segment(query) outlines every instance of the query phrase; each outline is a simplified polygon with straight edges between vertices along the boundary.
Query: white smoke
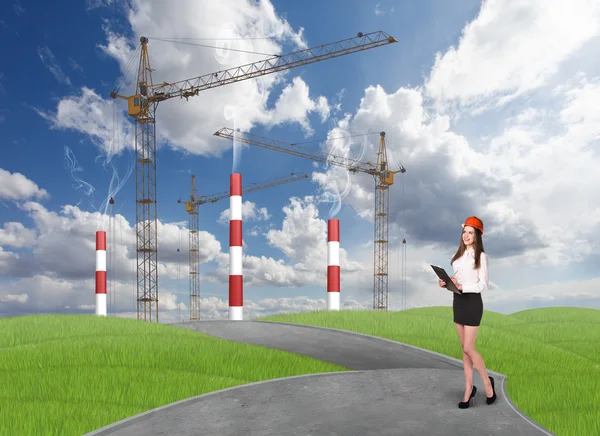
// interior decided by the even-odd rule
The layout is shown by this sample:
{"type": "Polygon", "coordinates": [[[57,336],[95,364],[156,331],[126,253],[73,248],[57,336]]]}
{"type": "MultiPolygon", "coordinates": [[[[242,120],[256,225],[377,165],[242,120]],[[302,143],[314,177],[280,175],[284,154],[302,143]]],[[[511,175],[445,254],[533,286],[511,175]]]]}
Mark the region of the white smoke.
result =
{"type": "Polygon", "coordinates": [[[95,162],[100,161],[103,168],[107,171],[112,170],[111,178],[109,183],[107,195],[98,208],[96,207],[94,199],[94,192],[96,189],[92,184],[83,180],[77,173],[83,173],[83,167],[80,166],[72,150],[67,146],[64,147],[64,152],[65,164],[74,182],[74,189],[84,194],[76,205],[79,206],[86,198],[89,202],[89,206],[96,212],[101,212],[97,225],[98,230],[104,227],[102,222],[102,218],[112,211],[109,203],[111,198],[115,198],[117,194],[123,187],[131,175],[135,166],[135,161],[132,147],[122,147],[119,132],[120,130],[115,122],[119,119],[116,113],[116,106],[114,106],[115,111],[113,115],[114,128],[112,138],[108,144],[104,144],[104,147],[100,147],[103,153],[95,158],[95,162]],[[128,165],[122,177],[119,174],[114,158],[121,153],[126,148],[129,156],[128,165]]]}
{"type": "Polygon", "coordinates": [[[95,190],[95,187],[81,178],[75,173],[83,173],[83,168],[78,163],[73,151],[68,146],[64,146],[64,151],[65,165],[69,172],[74,183],[73,188],[77,191],[81,191],[83,195],[75,206],[78,207],[86,197],[94,209],[93,194],[95,190]]]}
{"type": "MultiPolygon", "coordinates": [[[[109,206],[109,202],[111,198],[115,198],[117,194],[123,187],[131,175],[135,166],[135,159],[129,159],[129,165],[125,171],[125,173],[122,178],[120,177],[117,169],[113,161],[113,156],[106,156],[105,160],[102,164],[106,170],[109,164],[112,169],[112,174],[106,198],[104,200],[100,206],[100,210],[103,215],[107,214],[109,206]]],[[[101,157],[99,156],[96,160],[97,160],[101,157]]],[[[131,157],[131,150],[130,155],[131,157]]]]}
{"type": "MultiPolygon", "coordinates": [[[[350,171],[346,168],[329,163],[326,167],[326,182],[318,197],[318,202],[332,203],[329,213],[329,219],[335,218],[341,209],[343,199],[347,197],[350,192],[352,187],[352,183],[350,171]],[[334,176],[333,171],[338,173],[343,170],[344,176],[343,190],[338,184],[339,178],[334,176]]],[[[340,127],[337,118],[330,121],[335,125],[339,125],[331,130],[327,141],[330,145],[329,149],[327,153],[334,156],[343,157],[346,161],[351,160],[356,160],[361,161],[365,154],[367,147],[367,137],[362,131],[358,130],[353,134],[344,128],[340,127]],[[361,136],[359,149],[355,156],[351,155],[352,149],[358,147],[353,147],[353,137],[358,137],[361,136]]]]}
{"type": "Polygon", "coordinates": [[[113,126],[115,126],[112,139],[105,150],[104,156],[101,155],[96,158],[96,161],[103,158],[104,160],[102,164],[106,171],[108,164],[112,169],[112,174],[106,198],[105,198],[100,207],[103,215],[106,215],[109,205],[109,200],[116,197],[117,193],[121,190],[131,175],[135,166],[135,160],[133,157],[133,147],[124,147],[121,143],[120,125],[118,121],[120,118],[117,113],[116,105],[113,100],[113,126]],[[129,164],[122,179],[120,177],[112,158],[126,148],[128,150],[129,156],[129,164]]]}
{"type": "MultiPolygon", "coordinates": [[[[256,58],[249,61],[248,54],[256,52],[252,39],[243,39],[243,36],[235,29],[228,27],[221,27],[219,33],[219,38],[216,44],[214,55],[217,62],[229,68],[233,65],[243,65],[271,57],[268,53],[254,55],[256,58]]],[[[256,103],[265,103],[266,87],[263,75],[250,80],[255,85],[251,87],[251,95],[244,99],[244,105],[238,105],[226,104],[224,108],[224,116],[226,120],[230,121],[234,131],[232,173],[239,172],[241,161],[243,143],[239,142],[236,138],[238,130],[238,125],[246,126],[248,121],[244,118],[249,109],[254,108],[256,103]]],[[[282,36],[283,30],[278,30],[267,32],[262,27],[262,34],[256,39],[267,38],[278,38],[282,36]]]]}

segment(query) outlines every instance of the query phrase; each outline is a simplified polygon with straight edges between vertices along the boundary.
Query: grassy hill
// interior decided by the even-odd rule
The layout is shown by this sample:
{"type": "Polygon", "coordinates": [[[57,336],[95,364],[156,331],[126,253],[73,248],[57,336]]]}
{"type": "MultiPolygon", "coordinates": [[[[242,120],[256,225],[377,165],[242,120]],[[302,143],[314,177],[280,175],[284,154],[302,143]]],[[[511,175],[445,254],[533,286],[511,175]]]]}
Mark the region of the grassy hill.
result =
{"type": "MultiPolygon", "coordinates": [[[[508,316],[486,311],[478,334],[476,346],[485,359],[487,368],[508,375],[507,390],[512,401],[528,416],[557,435],[600,435],[600,421],[597,416],[600,402],[600,310],[576,308],[555,307],[522,311],[508,316]]],[[[452,321],[452,309],[447,306],[415,309],[399,312],[350,311],[330,312],[326,311],[279,315],[261,318],[270,321],[287,322],[348,330],[390,339],[438,352],[462,360],[462,351],[455,327],[452,321]]]]}
{"type": "Polygon", "coordinates": [[[0,319],[0,434],[13,436],[28,435],[81,435],[127,417],[170,403],[212,391],[262,380],[305,374],[346,370],[339,366],[281,351],[227,341],[172,326],[140,322],[136,320],[79,315],[52,315],[48,316],[30,316],[0,319]]]}

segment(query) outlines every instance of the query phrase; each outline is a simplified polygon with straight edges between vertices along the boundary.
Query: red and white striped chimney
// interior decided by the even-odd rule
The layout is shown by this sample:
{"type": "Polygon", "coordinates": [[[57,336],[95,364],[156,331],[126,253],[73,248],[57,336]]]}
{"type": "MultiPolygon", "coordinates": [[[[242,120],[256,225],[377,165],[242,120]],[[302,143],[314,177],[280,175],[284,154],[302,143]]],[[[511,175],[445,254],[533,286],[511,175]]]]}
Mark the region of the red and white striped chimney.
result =
{"type": "Polygon", "coordinates": [[[106,232],[101,230],[96,232],[96,285],[95,289],[96,299],[96,315],[101,316],[107,316],[107,297],[106,292],[107,286],[106,257],[106,232]]]}
{"type": "Polygon", "coordinates": [[[230,273],[229,278],[229,320],[243,320],[243,284],[242,261],[242,244],[243,240],[242,233],[242,178],[240,173],[234,173],[230,175],[230,250],[229,255],[230,265],[229,269],[230,273]]]}
{"type": "Polygon", "coordinates": [[[340,310],[340,258],[339,254],[340,244],[339,221],[338,219],[328,219],[328,239],[327,262],[328,262],[327,277],[328,310],[340,310]]]}

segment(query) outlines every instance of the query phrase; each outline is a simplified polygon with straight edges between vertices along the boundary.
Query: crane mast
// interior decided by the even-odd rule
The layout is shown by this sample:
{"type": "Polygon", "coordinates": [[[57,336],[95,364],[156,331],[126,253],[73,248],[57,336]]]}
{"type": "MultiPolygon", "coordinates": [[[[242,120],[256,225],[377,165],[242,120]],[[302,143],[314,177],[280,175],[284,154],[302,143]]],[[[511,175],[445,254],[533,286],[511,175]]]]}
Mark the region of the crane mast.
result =
{"type": "MultiPolygon", "coordinates": [[[[195,176],[192,174],[191,179],[190,200],[185,203],[186,212],[189,214],[189,222],[188,226],[189,232],[189,287],[190,309],[190,321],[199,320],[200,318],[199,276],[200,270],[199,247],[199,228],[197,204],[197,192],[195,182],[195,176]]],[[[179,204],[182,201],[178,200],[179,204]]]]}
{"type": "Polygon", "coordinates": [[[264,60],[172,83],[164,82],[154,85],[147,46],[149,39],[143,36],[140,38],[141,50],[136,83],[136,93],[131,96],[118,95],[117,88],[110,93],[111,98],[127,100],[128,114],[135,119],[136,178],[136,241],[137,263],[137,318],[158,322],[158,270],[157,257],[158,247],[157,224],[156,167],[156,110],[159,102],[176,97],[185,98],[198,95],[200,91],[298,67],[370,49],[397,43],[397,39],[381,31],[366,34],[359,32],[357,36],[284,55],[275,55],[264,60]]]}
{"type": "Polygon", "coordinates": [[[388,248],[389,214],[389,187],[393,182],[393,178],[386,177],[387,171],[387,148],[385,142],[385,132],[380,132],[380,147],[378,152],[377,167],[379,174],[375,175],[375,202],[374,225],[374,274],[373,309],[378,310],[387,310],[388,306],[388,257],[389,253],[388,248]]]}
{"type": "MultiPolygon", "coordinates": [[[[186,211],[189,215],[189,285],[190,307],[190,321],[200,320],[200,284],[199,233],[198,206],[208,203],[215,203],[223,199],[230,197],[230,192],[226,191],[216,194],[198,197],[195,182],[195,176],[192,174],[191,179],[190,200],[184,202],[178,199],[178,203],[184,203],[186,211]]],[[[290,176],[286,176],[268,180],[260,183],[250,183],[247,188],[242,190],[242,195],[252,192],[301,180],[306,179],[310,176],[304,173],[291,173],[290,176]]]]}
{"type": "Polygon", "coordinates": [[[115,91],[111,92],[111,98],[121,98],[128,101],[128,112],[135,120],[134,132],[136,156],[136,238],[137,268],[137,318],[152,321],[158,322],[158,291],[157,230],[156,169],[156,134],[155,113],[158,102],[148,98],[148,90],[153,87],[152,71],[147,46],[148,38],[140,37],[141,50],[136,82],[136,94],[130,98],[119,95],[115,91]]]}
{"type": "Polygon", "coordinates": [[[394,182],[394,175],[398,173],[405,173],[406,169],[402,165],[398,171],[390,171],[388,167],[387,154],[387,149],[385,141],[386,132],[380,132],[380,143],[376,164],[338,156],[320,151],[316,151],[280,141],[244,132],[235,131],[230,128],[224,127],[213,134],[217,136],[247,144],[285,153],[315,161],[343,167],[353,173],[359,172],[372,175],[375,180],[374,248],[374,271],[373,310],[388,310],[388,264],[389,194],[389,188],[394,182]]]}

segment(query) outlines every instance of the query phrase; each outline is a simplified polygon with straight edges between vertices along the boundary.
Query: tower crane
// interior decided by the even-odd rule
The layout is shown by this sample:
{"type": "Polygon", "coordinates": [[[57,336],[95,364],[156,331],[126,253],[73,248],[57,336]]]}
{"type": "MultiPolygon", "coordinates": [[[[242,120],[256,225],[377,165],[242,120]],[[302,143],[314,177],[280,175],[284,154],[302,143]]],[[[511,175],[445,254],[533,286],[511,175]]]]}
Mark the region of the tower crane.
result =
{"type": "MultiPolygon", "coordinates": [[[[189,215],[189,283],[190,305],[190,321],[200,320],[199,269],[200,271],[199,248],[198,206],[208,203],[215,203],[223,199],[230,197],[230,191],[225,191],[221,193],[198,197],[195,184],[195,176],[191,175],[191,188],[189,201],[178,200],[177,203],[183,203],[189,215]]],[[[273,179],[259,183],[250,183],[247,188],[242,190],[242,195],[252,192],[300,180],[306,179],[310,176],[305,173],[291,173],[290,176],[286,176],[273,179]]]]}
{"type": "Polygon", "coordinates": [[[160,102],[176,97],[187,99],[205,90],[338,57],[399,42],[398,40],[382,31],[367,33],[360,32],[354,37],[282,55],[274,55],[263,60],[177,82],[154,84],[147,46],[149,39],[143,35],[140,39],[141,43],[135,93],[130,96],[119,95],[119,88],[115,88],[110,94],[110,98],[127,100],[128,113],[135,121],[136,179],[136,242],[137,264],[137,318],[158,322],[157,207],[156,182],[156,109],[160,102]]]}
{"type": "Polygon", "coordinates": [[[373,310],[388,310],[388,239],[389,217],[389,188],[394,182],[394,175],[398,173],[405,173],[406,169],[402,166],[396,171],[392,171],[388,168],[387,151],[385,140],[386,132],[380,132],[380,144],[376,163],[364,162],[334,155],[325,152],[312,150],[296,145],[244,132],[235,131],[230,128],[225,127],[214,133],[215,136],[238,141],[244,143],[272,150],[284,152],[293,155],[310,159],[314,161],[331,164],[345,168],[352,173],[358,172],[372,175],[375,180],[374,248],[374,271],[373,310]]]}

